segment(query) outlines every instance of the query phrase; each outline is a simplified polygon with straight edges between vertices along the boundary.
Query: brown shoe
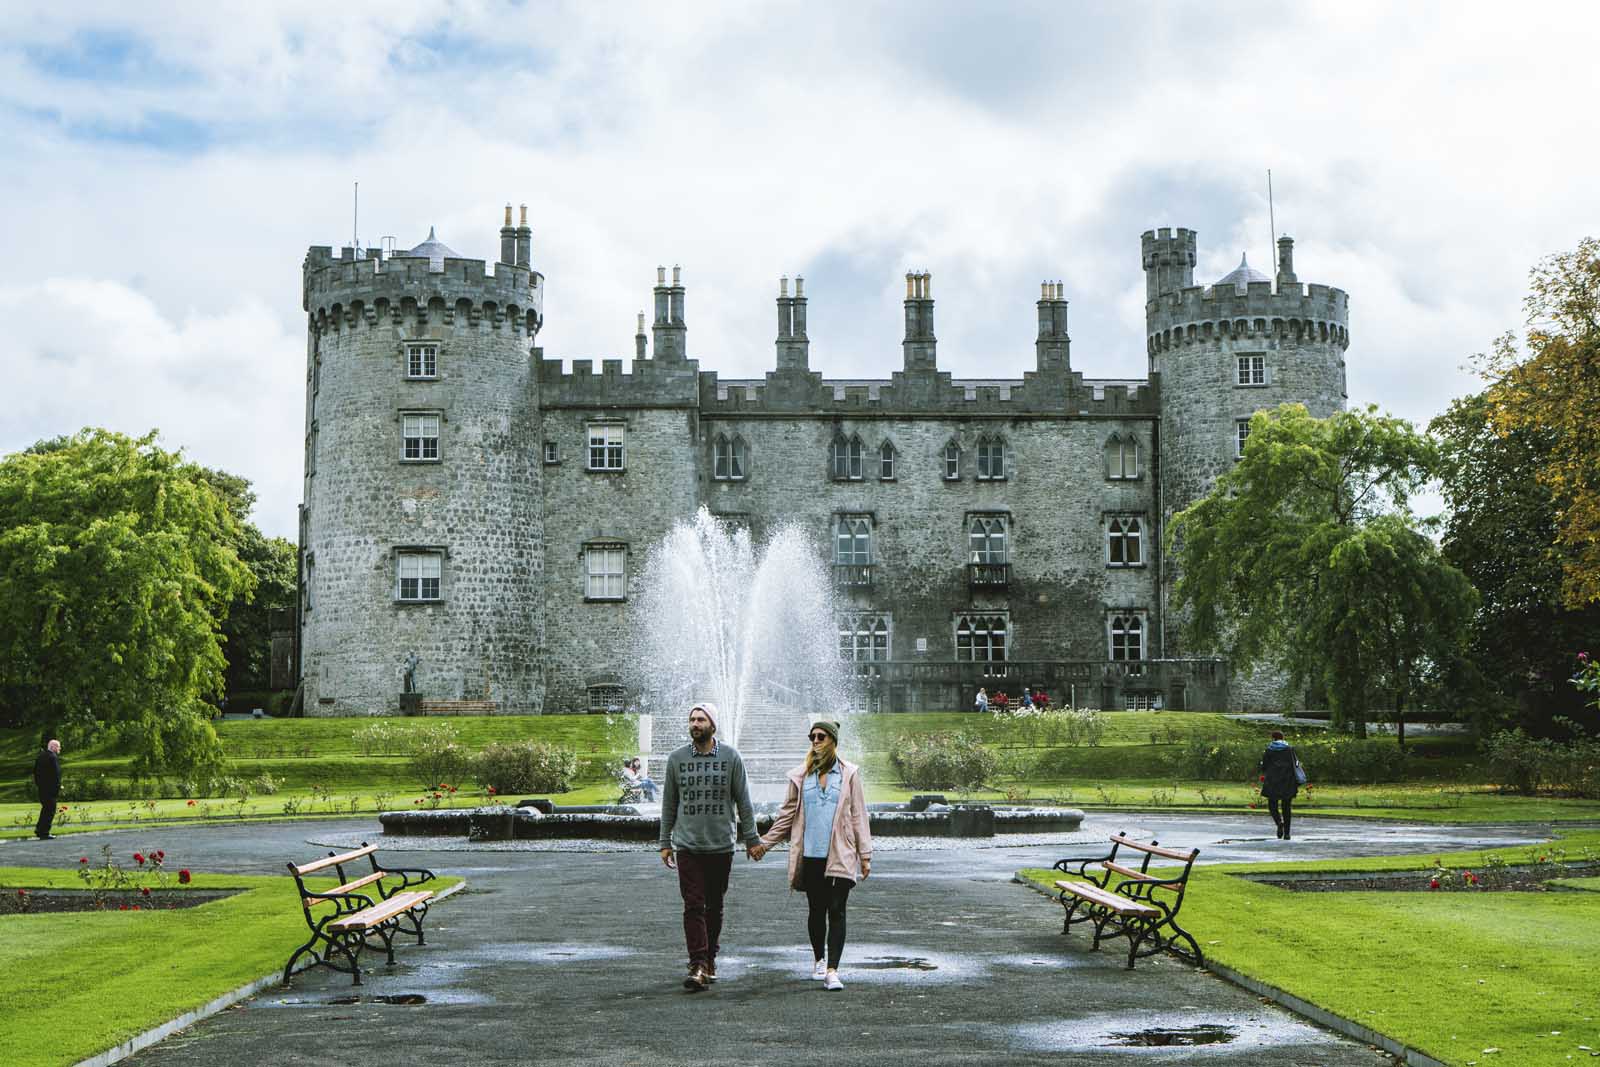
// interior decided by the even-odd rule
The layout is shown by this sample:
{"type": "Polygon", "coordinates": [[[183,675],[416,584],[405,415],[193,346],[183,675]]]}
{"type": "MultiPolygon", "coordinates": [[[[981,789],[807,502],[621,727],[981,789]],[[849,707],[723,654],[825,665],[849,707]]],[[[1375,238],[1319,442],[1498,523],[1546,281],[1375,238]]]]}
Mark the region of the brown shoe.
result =
{"type": "Polygon", "coordinates": [[[705,973],[709,982],[716,982],[718,978],[716,966],[716,962],[714,959],[705,964],[705,973]]]}
{"type": "Polygon", "coordinates": [[[689,972],[683,981],[684,988],[691,992],[697,992],[708,988],[710,981],[707,975],[706,967],[702,964],[696,964],[691,967],[689,972]]]}

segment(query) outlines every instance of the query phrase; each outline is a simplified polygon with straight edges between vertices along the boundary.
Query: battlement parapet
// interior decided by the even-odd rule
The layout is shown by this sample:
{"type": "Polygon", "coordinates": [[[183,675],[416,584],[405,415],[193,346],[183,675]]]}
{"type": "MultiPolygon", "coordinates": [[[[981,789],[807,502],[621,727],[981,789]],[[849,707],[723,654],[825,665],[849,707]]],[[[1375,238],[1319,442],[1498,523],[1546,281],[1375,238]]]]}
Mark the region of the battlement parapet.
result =
{"type": "MultiPolygon", "coordinates": [[[[649,359],[601,359],[600,373],[596,373],[592,359],[572,359],[570,371],[565,370],[562,359],[540,359],[538,365],[540,405],[547,408],[632,408],[693,407],[697,400],[698,363],[693,360],[660,361],[649,359]]],[[[536,350],[536,356],[542,357],[542,350],[536,350]]]]}
{"type": "Polygon", "coordinates": [[[1020,379],[954,379],[949,372],[897,372],[889,379],[824,379],[819,373],[806,371],[774,371],[762,379],[720,379],[715,372],[701,372],[699,405],[702,415],[727,417],[789,415],[840,417],[854,415],[1023,417],[1033,415],[1063,417],[1105,415],[1156,415],[1159,405],[1150,381],[1085,381],[1081,374],[1028,372],[1020,379]]]}
{"type": "Polygon", "coordinates": [[[1152,353],[1178,345],[1206,342],[1214,338],[1268,337],[1326,342],[1348,347],[1348,294],[1341,289],[1319,284],[1286,284],[1274,293],[1272,282],[1251,282],[1242,293],[1231,285],[1206,287],[1192,286],[1147,301],[1147,349],[1152,353]]]}
{"type": "Polygon", "coordinates": [[[543,275],[527,267],[500,262],[490,270],[483,260],[451,257],[438,260],[396,254],[384,259],[377,249],[367,249],[365,258],[356,258],[354,249],[345,248],[343,257],[335,257],[329,246],[311,246],[303,263],[303,307],[318,328],[333,330],[376,325],[381,317],[398,322],[408,319],[476,327],[484,321],[497,328],[506,324],[534,335],[543,323],[543,275]]]}

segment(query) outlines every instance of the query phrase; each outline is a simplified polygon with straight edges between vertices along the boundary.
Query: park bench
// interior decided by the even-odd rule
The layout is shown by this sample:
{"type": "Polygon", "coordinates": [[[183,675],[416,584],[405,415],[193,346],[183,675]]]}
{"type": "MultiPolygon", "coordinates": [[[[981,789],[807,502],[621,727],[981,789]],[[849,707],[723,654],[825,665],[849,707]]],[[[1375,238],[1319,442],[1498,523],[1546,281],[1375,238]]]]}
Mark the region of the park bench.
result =
{"type": "Polygon", "coordinates": [[[1053,868],[1080,877],[1081,881],[1057,880],[1058,899],[1065,909],[1062,933],[1067,934],[1074,923],[1089,922],[1094,926],[1093,950],[1107,937],[1125,937],[1130,941],[1127,966],[1131,970],[1136,959],[1167,950],[1204,967],[1203,955],[1195,939],[1176,922],[1198,849],[1183,850],[1132,840],[1125,833],[1110,835],[1111,852],[1106,856],[1061,859],[1053,868]],[[1183,863],[1176,875],[1153,874],[1149,868],[1155,856],[1183,863]]]}
{"type": "Polygon", "coordinates": [[[287,864],[296,884],[311,937],[291,955],[284,969],[283,983],[288,986],[295,963],[302,955],[342,973],[352,973],[356,985],[361,984],[359,954],[376,937],[387,953],[387,963],[394,964],[393,939],[398,932],[414,935],[419,945],[425,943],[422,925],[433,891],[409,888],[433,879],[433,872],[425,869],[384,868],[375,857],[377,846],[364,843],[360,849],[328,856],[305,864],[287,864]],[[319,890],[306,885],[305,877],[331,868],[339,884],[319,890]],[[370,861],[371,871],[351,877],[343,869],[365,857],[370,861]]]}
{"type": "Polygon", "coordinates": [[[418,709],[421,715],[481,716],[494,715],[497,711],[497,702],[492,700],[461,700],[426,699],[418,701],[418,709]]]}

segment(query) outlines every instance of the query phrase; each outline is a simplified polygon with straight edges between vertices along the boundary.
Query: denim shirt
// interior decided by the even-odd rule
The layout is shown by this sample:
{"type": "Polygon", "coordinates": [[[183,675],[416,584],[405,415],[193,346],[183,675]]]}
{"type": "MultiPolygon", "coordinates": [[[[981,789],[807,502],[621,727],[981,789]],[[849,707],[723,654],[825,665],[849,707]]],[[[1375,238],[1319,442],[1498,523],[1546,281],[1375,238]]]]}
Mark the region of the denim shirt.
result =
{"type": "Polygon", "coordinates": [[[804,811],[803,856],[807,858],[827,858],[833,825],[841,795],[842,774],[837,764],[827,773],[827,790],[819,789],[819,776],[814,772],[804,778],[802,787],[804,811]]]}

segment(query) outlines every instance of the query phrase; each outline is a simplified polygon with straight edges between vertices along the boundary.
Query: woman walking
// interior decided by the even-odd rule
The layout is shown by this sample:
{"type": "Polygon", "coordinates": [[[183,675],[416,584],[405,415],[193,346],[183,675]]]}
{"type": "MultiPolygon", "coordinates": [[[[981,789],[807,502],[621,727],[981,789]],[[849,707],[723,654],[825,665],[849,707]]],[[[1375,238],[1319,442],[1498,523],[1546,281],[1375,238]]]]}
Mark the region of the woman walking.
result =
{"type": "Polygon", "coordinates": [[[837,755],[839,723],[819,720],[809,730],[810,749],[803,764],[789,773],[787,796],[775,821],[758,846],[757,860],[772,846],[787,839],[791,844],[787,870],[791,887],[806,893],[808,904],[808,931],[815,960],[813,978],[822,980],[827,991],[843,990],[838,971],[846,936],[846,906],[850,890],[870,873],[872,845],[860,768],[837,755]]]}
{"type": "Polygon", "coordinates": [[[1277,828],[1277,838],[1290,839],[1293,800],[1297,796],[1299,784],[1296,771],[1297,759],[1293,749],[1284,739],[1283,732],[1275,730],[1271,732],[1271,739],[1259,763],[1261,785],[1260,792],[1267,799],[1270,813],[1277,828]]]}

